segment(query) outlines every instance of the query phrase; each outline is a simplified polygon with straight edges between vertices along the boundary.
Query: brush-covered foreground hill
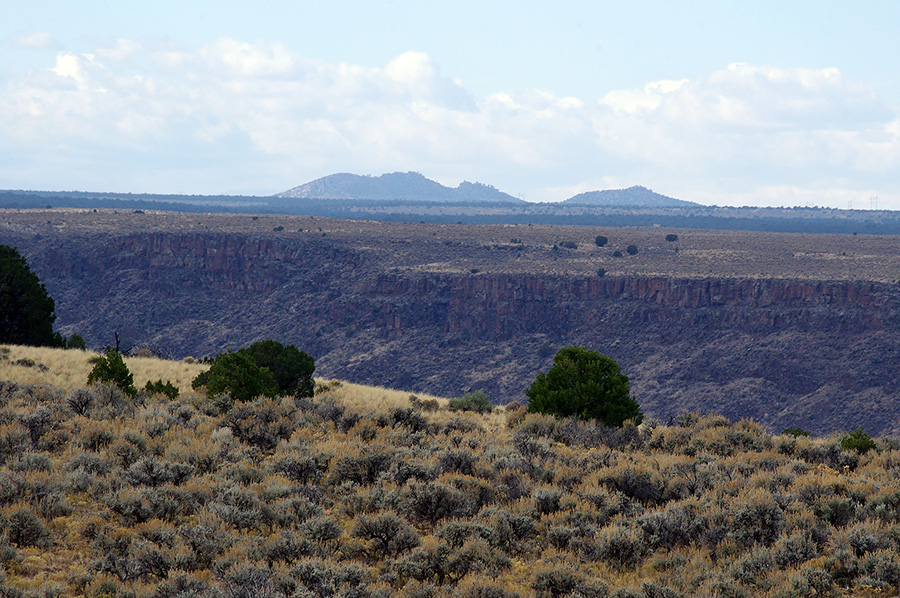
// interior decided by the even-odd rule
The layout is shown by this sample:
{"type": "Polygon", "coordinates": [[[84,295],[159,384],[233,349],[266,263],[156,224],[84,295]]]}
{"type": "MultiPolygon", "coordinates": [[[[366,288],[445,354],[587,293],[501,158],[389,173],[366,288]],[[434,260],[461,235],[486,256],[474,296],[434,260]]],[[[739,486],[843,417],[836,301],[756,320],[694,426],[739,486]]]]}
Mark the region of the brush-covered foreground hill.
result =
{"type": "MultiPolygon", "coordinates": [[[[687,415],[670,425],[614,428],[524,413],[519,405],[483,415],[447,411],[446,401],[385,395],[381,388],[348,395],[340,383],[323,384],[312,399],[282,398],[235,404],[200,393],[183,393],[173,400],[141,393],[132,400],[107,386],[58,388],[15,381],[0,381],[0,596],[268,597],[595,598],[616,597],[765,596],[774,598],[836,596],[895,596],[900,583],[900,492],[897,486],[900,441],[878,438],[867,452],[843,448],[841,439],[773,436],[748,419],[733,424],[723,417],[687,415]]],[[[45,351],[37,356],[49,370],[85,360],[85,355],[63,356],[45,351]]],[[[154,372],[181,372],[185,363],[161,363],[154,372]]],[[[25,359],[22,348],[10,347],[9,359],[25,359]]],[[[38,366],[16,365],[22,373],[38,366]]]]}
{"type": "Polygon", "coordinates": [[[563,345],[584,345],[614,357],[631,380],[633,393],[647,415],[666,421],[687,410],[716,411],[735,420],[750,416],[774,432],[795,425],[821,433],[862,428],[873,434],[900,432],[900,285],[900,236],[811,235],[677,229],[506,225],[476,226],[363,222],[309,217],[67,211],[5,211],[0,218],[0,240],[17,246],[57,302],[58,326],[65,335],[78,332],[94,347],[112,344],[115,331],[124,339],[157,347],[174,356],[204,356],[269,338],[296,345],[316,358],[318,375],[448,396],[481,389],[498,402],[524,399],[524,391],[563,345]],[[598,234],[609,238],[605,247],[594,243],[598,234]]]}

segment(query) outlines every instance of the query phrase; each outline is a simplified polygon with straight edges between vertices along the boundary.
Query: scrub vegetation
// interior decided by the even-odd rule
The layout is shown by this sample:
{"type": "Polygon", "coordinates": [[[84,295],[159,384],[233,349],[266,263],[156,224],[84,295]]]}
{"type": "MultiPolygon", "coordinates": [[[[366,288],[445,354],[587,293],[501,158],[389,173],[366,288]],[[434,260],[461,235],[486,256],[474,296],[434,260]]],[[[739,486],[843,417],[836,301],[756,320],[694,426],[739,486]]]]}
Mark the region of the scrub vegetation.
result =
{"type": "Polygon", "coordinates": [[[529,412],[517,403],[490,411],[454,409],[443,399],[318,379],[312,397],[287,394],[233,403],[190,388],[190,381],[209,365],[155,360],[153,367],[126,357],[138,391],[133,397],[106,383],[82,386],[91,368],[89,352],[4,346],[0,386],[0,596],[287,597],[369,596],[499,598],[735,596],[893,596],[900,584],[900,488],[900,440],[869,437],[861,431],[827,437],[769,433],[752,421],[731,422],[722,416],[689,414],[666,424],[654,421],[612,427],[596,422],[529,412]],[[146,391],[146,382],[172,381],[178,396],[146,391]],[[82,361],[78,374],[53,371],[82,361]],[[37,375],[54,376],[55,384],[38,382],[37,375]]]}

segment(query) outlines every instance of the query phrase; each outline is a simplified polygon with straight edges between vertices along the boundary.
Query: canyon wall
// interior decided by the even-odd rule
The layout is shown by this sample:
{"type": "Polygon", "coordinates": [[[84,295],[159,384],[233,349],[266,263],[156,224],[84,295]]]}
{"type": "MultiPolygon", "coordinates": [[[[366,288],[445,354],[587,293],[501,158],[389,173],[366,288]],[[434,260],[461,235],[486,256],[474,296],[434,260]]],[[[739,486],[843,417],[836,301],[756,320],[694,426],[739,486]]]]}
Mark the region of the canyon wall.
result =
{"type": "Polygon", "coordinates": [[[496,401],[525,400],[524,391],[537,373],[548,368],[558,347],[571,344],[585,345],[615,357],[632,380],[633,393],[647,415],[665,420],[687,410],[720,412],[732,418],[751,417],[776,431],[791,425],[822,432],[863,426],[871,433],[900,432],[900,381],[900,288],[877,282],[715,278],[696,279],[659,276],[611,277],[492,272],[464,273],[440,272],[394,263],[367,247],[320,235],[286,238],[207,232],[125,232],[105,235],[14,236],[15,241],[56,300],[59,330],[81,333],[92,347],[111,343],[114,331],[135,341],[164,348],[175,357],[207,355],[269,337],[295,344],[316,357],[318,375],[452,396],[470,390],[484,390],[496,401]]]}

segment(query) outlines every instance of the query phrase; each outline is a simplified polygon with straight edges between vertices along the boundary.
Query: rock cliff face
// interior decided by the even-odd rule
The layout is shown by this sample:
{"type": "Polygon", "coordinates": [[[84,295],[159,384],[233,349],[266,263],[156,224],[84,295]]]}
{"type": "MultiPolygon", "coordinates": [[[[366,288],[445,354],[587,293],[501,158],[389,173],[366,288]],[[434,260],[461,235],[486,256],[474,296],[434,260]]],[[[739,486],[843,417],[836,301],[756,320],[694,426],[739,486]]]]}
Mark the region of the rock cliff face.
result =
{"type": "Polygon", "coordinates": [[[113,331],[166,348],[176,357],[207,355],[269,337],[297,345],[317,357],[317,375],[449,395],[480,388],[499,401],[524,400],[524,391],[537,373],[549,367],[556,349],[569,344],[587,345],[615,357],[631,379],[633,392],[647,415],[665,419],[687,410],[722,413],[732,418],[751,417],[776,430],[797,425],[819,432],[862,426],[872,433],[900,431],[900,377],[900,291],[894,283],[717,278],[679,279],[656,276],[607,277],[529,273],[443,273],[388,264],[368,247],[317,234],[287,238],[209,232],[125,232],[98,236],[11,234],[56,300],[59,326],[64,333],[80,332],[93,347],[111,342],[113,331]]]}
{"type": "Polygon", "coordinates": [[[634,323],[699,326],[713,318],[716,325],[751,332],[763,332],[789,327],[811,330],[826,327],[835,332],[884,328],[884,318],[896,318],[899,295],[891,285],[860,282],[816,282],[769,280],[674,280],[663,278],[568,278],[521,275],[482,275],[470,276],[401,278],[396,276],[383,276],[356,284],[352,294],[388,301],[382,324],[388,331],[414,327],[429,319],[426,312],[409,313],[403,297],[429,297],[429,306],[441,308],[430,315],[433,324],[443,324],[445,331],[451,334],[463,332],[475,339],[490,341],[506,340],[520,334],[550,332],[564,334],[573,329],[616,326],[615,315],[626,317],[634,323]]]}

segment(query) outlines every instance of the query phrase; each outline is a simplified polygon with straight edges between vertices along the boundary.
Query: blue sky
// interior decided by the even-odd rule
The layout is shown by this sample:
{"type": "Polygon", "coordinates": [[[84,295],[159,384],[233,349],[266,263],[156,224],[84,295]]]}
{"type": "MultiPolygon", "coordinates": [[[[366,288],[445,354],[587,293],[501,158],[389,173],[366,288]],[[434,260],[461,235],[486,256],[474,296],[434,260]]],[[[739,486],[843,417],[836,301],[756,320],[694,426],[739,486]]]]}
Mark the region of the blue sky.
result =
{"type": "Polygon", "coordinates": [[[553,2],[350,2],[218,2],[36,1],[6,5],[0,27],[0,188],[215,194],[271,194],[334,172],[366,174],[413,170],[453,187],[463,180],[481,181],[528,200],[553,202],[587,190],[643,185],[667,195],[718,205],[812,205],[864,208],[900,209],[900,40],[900,2],[553,2]]]}

